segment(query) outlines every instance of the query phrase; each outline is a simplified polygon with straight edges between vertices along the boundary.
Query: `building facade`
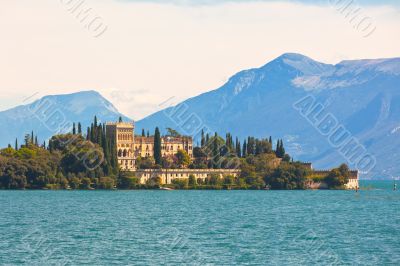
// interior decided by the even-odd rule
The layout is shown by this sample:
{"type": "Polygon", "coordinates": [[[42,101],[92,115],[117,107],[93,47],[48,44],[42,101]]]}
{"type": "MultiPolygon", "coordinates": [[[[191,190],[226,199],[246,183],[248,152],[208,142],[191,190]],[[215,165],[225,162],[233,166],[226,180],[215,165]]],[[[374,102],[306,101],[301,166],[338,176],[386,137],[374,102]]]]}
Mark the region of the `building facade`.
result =
{"type": "Polygon", "coordinates": [[[106,123],[106,133],[107,137],[115,140],[117,151],[118,161],[118,165],[119,163],[121,169],[127,171],[133,171],[136,169],[135,162],[136,159],[134,151],[134,123],[125,123],[122,122],[118,123],[106,123]]]}
{"type": "MultiPolygon", "coordinates": [[[[121,170],[130,171],[136,171],[136,158],[141,157],[145,158],[154,156],[154,136],[149,137],[135,136],[135,128],[134,123],[129,123],[119,122],[117,123],[106,123],[106,131],[107,137],[115,140],[118,156],[118,160],[121,170]]],[[[180,137],[163,136],[161,139],[161,153],[163,157],[176,154],[180,150],[185,150],[192,159],[193,156],[193,141],[191,137],[184,136],[180,137]]]]}
{"type": "MultiPolygon", "coordinates": [[[[177,137],[165,136],[161,138],[161,151],[163,158],[170,155],[174,155],[180,150],[185,150],[192,159],[193,155],[193,141],[191,137],[177,137]]],[[[136,157],[152,157],[154,154],[154,137],[135,136],[134,150],[136,157]]]]}

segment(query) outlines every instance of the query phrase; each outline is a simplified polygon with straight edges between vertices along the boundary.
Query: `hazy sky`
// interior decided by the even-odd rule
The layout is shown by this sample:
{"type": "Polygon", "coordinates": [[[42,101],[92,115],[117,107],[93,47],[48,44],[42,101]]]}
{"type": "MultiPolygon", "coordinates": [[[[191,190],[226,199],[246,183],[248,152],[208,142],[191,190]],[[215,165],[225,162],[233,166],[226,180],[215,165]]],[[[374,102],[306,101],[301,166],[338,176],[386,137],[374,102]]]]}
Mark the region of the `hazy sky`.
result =
{"type": "Polygon", "coordinates": [[[0,11],[0,111],[23,103],[23,99],[35,93],[34,99],[49,94],[67,93],[91,89],[99,91],[112,102],[120,111],[137,120],[157,110],[159,104],[173,96],[178,101],[219,87],[232,75],[243,69],[261,66],[285,52],[298,52],[327,63],[337,63],[344,59],[400,57],[400,6],[399,1],[354,1],[350,0],[302,1],[265,1],[223,0],[219,1],[203,0],[198,1],[186,0],[164,1],[107,0],[2,0],[0,11]],[[348,15],[349,10],[358,11],[348,15]]]}

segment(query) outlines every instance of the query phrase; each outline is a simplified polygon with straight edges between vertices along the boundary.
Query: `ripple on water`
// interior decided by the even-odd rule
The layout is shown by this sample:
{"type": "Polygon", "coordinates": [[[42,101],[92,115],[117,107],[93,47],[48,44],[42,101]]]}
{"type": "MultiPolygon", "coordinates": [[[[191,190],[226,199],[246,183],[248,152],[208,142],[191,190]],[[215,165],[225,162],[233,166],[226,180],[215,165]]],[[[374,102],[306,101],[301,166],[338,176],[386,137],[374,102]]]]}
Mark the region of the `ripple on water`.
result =
{"type": "Polygon", "coordinates": [[[2,208],[0,219],[0,264],[40,264],[44,265],[66,263],[71,265],[82,264],[108,265],[113,264],[206,264],[228,265],[241,264],[262,265],[335,264],[357,264],[362,265],[385,264],[398,264],[400,260],[400,193],[386,189],[363,191],[358,194],[347,191],[158,191],[102,192],[0,191],[0,201],[2,208]]]}

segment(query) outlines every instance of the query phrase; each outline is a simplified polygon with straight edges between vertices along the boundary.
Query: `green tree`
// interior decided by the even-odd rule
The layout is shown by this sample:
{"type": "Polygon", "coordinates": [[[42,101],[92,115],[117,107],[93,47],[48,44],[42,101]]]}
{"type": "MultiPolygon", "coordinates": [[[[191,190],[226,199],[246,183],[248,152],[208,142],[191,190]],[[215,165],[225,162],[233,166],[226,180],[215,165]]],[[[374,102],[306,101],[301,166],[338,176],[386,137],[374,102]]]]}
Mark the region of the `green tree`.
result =
{"type": "Polygon", "coordinates": [[[192,174],[190,175],[189,176],[189,186],[190,186],[194,188],[197,186],[197,181],[194,175],[192,174]]]}
{"type": "Polygon", "coordinates": [[[167,128],[167,134],[170,136],[174,137],[178,137],[180,136],[179,132],[171,128],[167,128]]]}
{"type": "Polygon", "coordinates": [[[80,186],[81,180],[76,177],[72,177],[69,182],[71,188],[74,189],[78,189],[80,186]]]}
{"type": "Polygon", "coordinates": [[[284,148],[283,141],[284,140],[278,140],[276,148],[276,154],[278,158],[282,158],[283,159],[286,153],[284,148]]]}
{"type": "Polygon", "coordinates": [[[154,141],[154,156],[155,162],[157,165],[161,165],[162,161],[162,156],[161,151],[162,153],[161,146],[161,137],[160,132],[158,127],[157,126],[155,130],[154,141]]]}
{"type": "Polygon", "coordinates": [[[227,175],[229,176],[225,176],[224,179],[224,184],[228,186],[231,186],[235,184],[235,178],[231,175],[227,175]]]}
{"type": "Polygon", "coordinates": [[[81,188],[87,190],[87,189],[91,189],[91,182],[90,178],[82,178],[81,181],[81,188]]]}
{"type": "Polygon", "coordinates": [[[215,135],[213,139],[212,154],[212,165],[214,169],[218,169],[219,167],[220,159],[220,155],[218,139],[218,135],[216,132],[215,135]]]}
{"type": "Polygon", "coordinates": [[[206,142],[204,132],[204,130],[202,130],[201,135],[201,148],[203,148],[205,146],[206,142]]]}
{"type": "Polygon", "coordinates": [[[159,188],[162,182],[161,177],[153,177],[149,179],[148,179],[146,183],[146,185],[150,188],[159,188]]]}
{"type": "Polygon", "coordinates": [[[247,155],[247,144],[246,140],[244,140],[242,152],[242,157],[244,157],[244,159],[247,155]]]}
{"type": "Polygon", "coordinates": [[[181,168],[187,168],[191,162],[191,159],[187,152],[184,150],[179,150],[176,155],[177,159],[177,162],[181,168]]]}
{"type": "Polygon", "coordinates": [[[82,135],[82,128],[81,123],[78,123],[78,134],[82,135]]]}
{"type": "Polygon", "coordinates": [[[238,138],[236,138],[236,155],[239,157],[243,156],[242,155],[241,148],[241,144],[238,138]]]}
{"type": "Polygon", "coordinates": [[[173,186],[174,185],[176,189],[188,189],[189,184],[188,179],[173,179],[172,182],[173,186]]]}
{"type": "Polygon", "coordinates": [[[346,164],[342,164],[339,168],[332,169],[327,176],[326,175],[325,181],[329,188],[334,189],[343,189],[348,182],[349,180],[349,169],[347,165],[346,164]]]}
{"type": "Polygon", "coordinates": [[[306,179],[309,174],[309,172],[302,164],[298,163],[293,164],[284,162],[270,174],[265,176],[265,182],[273,189],[286,189],[290,190],[299,189],[306,189],[306,179]]]}
{"type": "Polygon", "coordinates": [[[102,177],[99,179],[98,188],[101,189],[105,189],[107,190],[114,189],[115,185],[115,180],[113,178],[107,177],[102,177]]]}
{"type": "Polygon", "coordinates": [[[208,185],[215,186],[222,185],[223,181],[220,177],[220,176],[216,174],[213,174],[208,177],[207,176],[207,181],[206,181],[208,185]]]}
{"type": "Polygon", "coordinates": [[[121,172],[119,173],[118,182],[118,188],[121,189],[135,189],[139,187],[140,185],[140,180],[134,174],[127,172],[121,172]]]}

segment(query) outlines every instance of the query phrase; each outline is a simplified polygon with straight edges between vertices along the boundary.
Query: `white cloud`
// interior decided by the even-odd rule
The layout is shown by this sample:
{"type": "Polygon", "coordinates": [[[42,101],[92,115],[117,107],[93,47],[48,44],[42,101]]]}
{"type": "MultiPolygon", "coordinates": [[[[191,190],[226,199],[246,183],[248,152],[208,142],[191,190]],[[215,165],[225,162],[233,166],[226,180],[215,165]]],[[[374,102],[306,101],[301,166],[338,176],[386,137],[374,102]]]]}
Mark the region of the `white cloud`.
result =
{"type": "Polygon", "coordinates": [[[0,85],[0,109],[8,108],[21,103],[22,98],[39,91],[40,95],[71,92],[88,89],[98,90],[115,104],[119,110],[136,119],[140,118],[158,109],[158,104],[173,96],[175,100],[190,97],[222,85],[232,74],[243,69],[259,66],[285,52],[300,52],[322,62],[335,63],[343,59],[393,57],[400,56],[400,21],[399,10],[391,7],[363,7],[363,13],[375,19],[377,30],[369,37],[364,39],[344,16],[329,6],[315,6],[283,2],[272,2],[228,3],[207,6],[165,5],[153,3],[131,3],[109,0],[84,2],[97,14],[101,16],[108,29],[100,38],[94,38],[74,16],[67,12],[61,1],[48,0],[36,1],[22,0],[16,1],[4,0],[0,12],[0,24],[2,35],[0,46],[0,70],[2,74],[0,85]]]}

